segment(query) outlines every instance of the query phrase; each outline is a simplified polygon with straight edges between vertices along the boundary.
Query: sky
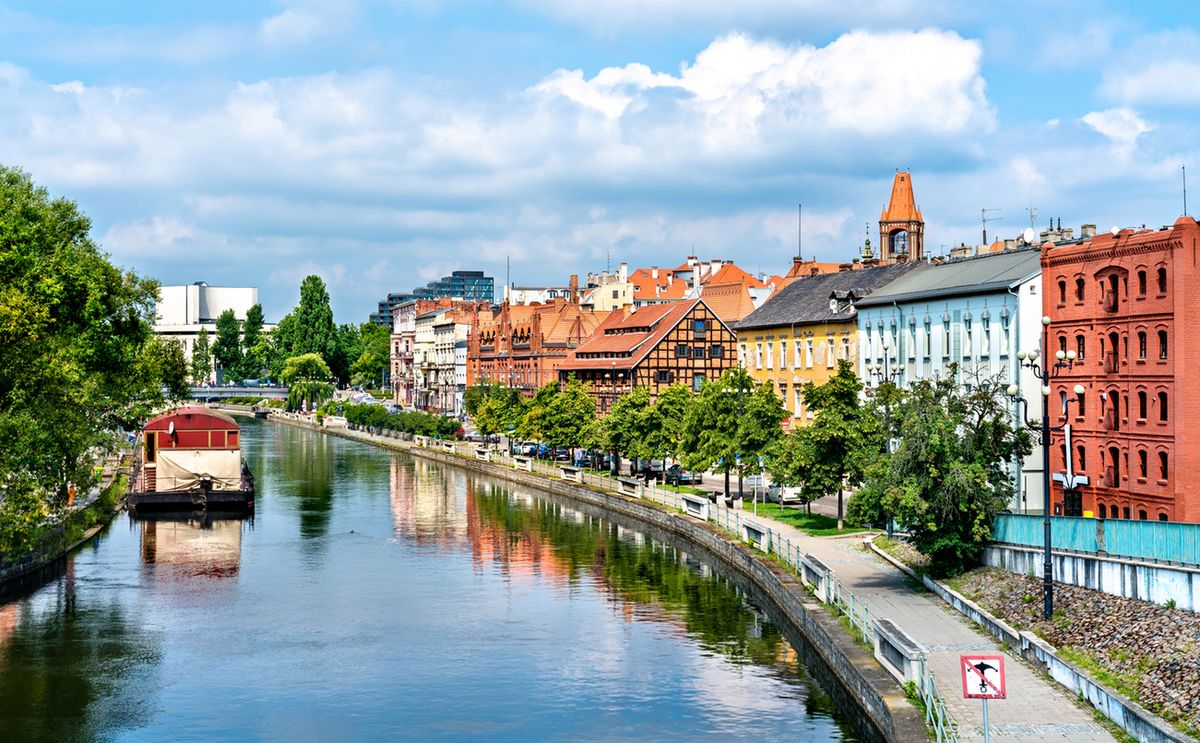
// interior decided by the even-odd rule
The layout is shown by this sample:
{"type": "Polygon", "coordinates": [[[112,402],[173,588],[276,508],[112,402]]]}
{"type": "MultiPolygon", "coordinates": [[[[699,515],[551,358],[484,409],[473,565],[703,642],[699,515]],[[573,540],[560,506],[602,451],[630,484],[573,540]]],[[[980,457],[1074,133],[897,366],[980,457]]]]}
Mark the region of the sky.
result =
{"type": "Polygon", "coordinates": [[[854,256],[877,223],[896,169],[909,169],[926,224],[926,253],[981,240],[980,209],[990,208],[989,235],[1015,238],[1038,212],[1037,225],[1162,226],[1183,212],[1181,165],[1193,170],[1200,207],[1200,35],[1194,2],[867,0],[384,0],[104,3],[43,0],[0,5],[0,164],[21,167],[53,194],[76,200],[93,221],[93,236],[118,264],[168,283],[256,286],[270,322],[296,304],[301,278],[315,272],[327,282],[338,322],[362,322],[388,292],[404,292],[456,269],[481,269],[517,284],[556,284],[619,264],[675,266],[689,256],[732,259],[751,272],[782,273],[798,249],[797,210],[802,203],[804,257],[842,261],[854,256]]]}

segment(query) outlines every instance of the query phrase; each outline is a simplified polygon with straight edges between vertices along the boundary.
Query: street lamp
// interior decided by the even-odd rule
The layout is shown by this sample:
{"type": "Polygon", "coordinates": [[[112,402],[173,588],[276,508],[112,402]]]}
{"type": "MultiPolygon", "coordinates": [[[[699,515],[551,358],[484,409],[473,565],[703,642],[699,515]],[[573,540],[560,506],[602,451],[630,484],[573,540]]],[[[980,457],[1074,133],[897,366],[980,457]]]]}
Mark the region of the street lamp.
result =
{"type": "MultiPolygon", "coordinates": [[[[884,356],[884,361],[882,365],[877,363],[867,366],[868,373],[876,380],[877,387],[885,383],[894,386],[900,374],[900,369],[891,370],[890,366],[891,356],[890,352],[891,344],[890,339],[884,338],[882,345],[884,356]]],[[[885,395],[884,402],[885,452],[890,454],[891,448],[890,413],[890,395],[885,395]]],[[[894,522],[890,513],[885,513],[888,539],[892,539],[894,531],[894,522]]]]}
{"type": "MultiPolygon", "coordinates": [[[[1018,384],[1010,384],[1006,393],[1020,405],[1025,405],[1024,426],[1030,430],[1040,430],[1043,452],[1043,501],[1044,505],[1043,586],[1043,613],[1045,619],[1050,619],[1053,613],[1052,542],[1050,450],[1050,434],[1052,430],[1061,430],[1063,426],[1050,426],[1049,400],[1052,390],[1049,383],[1074,366],[1078,354],[1073,350],[1055,352],[1053,364],[1048,356],[1040,356],[1038,349],[1028,351],[1018,351],[1016,355],[1020,366],[1030,370],[1041,383],[1042,415],[1040,426],[1035,427],[1028,422],[1029,402],[1020,393],[1018,384]]],[[[1067,407],[1072,402],[1077,402],[1086,389],[1082,384],[1076,384],[1073,389],[1076,397],[1065,401],[1062,413],[1066,417],[1067,407]]],[[[1049,348],[1049,326],[1052,319],[1046,315],[1042,318],[1043,332],[1043,348],[1049,348]]]]}

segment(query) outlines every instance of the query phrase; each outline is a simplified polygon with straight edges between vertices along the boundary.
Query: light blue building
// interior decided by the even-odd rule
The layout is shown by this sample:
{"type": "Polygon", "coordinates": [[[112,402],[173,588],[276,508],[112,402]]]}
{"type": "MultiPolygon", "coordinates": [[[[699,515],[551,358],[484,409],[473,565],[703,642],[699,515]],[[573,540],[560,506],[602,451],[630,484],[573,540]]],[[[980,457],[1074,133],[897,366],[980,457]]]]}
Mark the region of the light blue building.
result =
{"type": "MultiPolygon", "coordinates": [[[[859,348],[857,373],[868,387],[877,387],[888,373],[900,387],[918,379],[945,378],[957,363],[956,380],[964,386],[997,385],[1002,389],[1015,382],[1032,405],[1040,402],[1040,384],[1029,370],[1021,368],[1016,355],[1019,350],[1040,349],[1042,305],[1040,272],[1040,247],[1007,250],[923,265],[858,301],[857,322],[859,348]]],[[[1040,447],[1014,469],[1018,496],[1010,507],[1017,512],[1042,508],[1042,461],[1040,447]]],[[[1014,423],[1021,425],[1018,409],[1013,405],[1014,423]]]]}

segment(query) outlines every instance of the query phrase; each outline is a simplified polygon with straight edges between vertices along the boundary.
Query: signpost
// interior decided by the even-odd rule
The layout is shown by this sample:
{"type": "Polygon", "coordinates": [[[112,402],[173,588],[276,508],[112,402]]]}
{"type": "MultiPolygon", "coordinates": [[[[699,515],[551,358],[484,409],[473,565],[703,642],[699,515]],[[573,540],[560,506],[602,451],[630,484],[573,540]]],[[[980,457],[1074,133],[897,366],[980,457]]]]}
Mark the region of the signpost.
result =
{"type": "Polygon", "coordinates": [[[982,699],[983,711],[983,726],[985,743],[989,742],[988,699],[1006,699],[1004,656],[1000,654],[973,653],[960,655],[960,666],[962,677],[964,699],[982,699]]]}

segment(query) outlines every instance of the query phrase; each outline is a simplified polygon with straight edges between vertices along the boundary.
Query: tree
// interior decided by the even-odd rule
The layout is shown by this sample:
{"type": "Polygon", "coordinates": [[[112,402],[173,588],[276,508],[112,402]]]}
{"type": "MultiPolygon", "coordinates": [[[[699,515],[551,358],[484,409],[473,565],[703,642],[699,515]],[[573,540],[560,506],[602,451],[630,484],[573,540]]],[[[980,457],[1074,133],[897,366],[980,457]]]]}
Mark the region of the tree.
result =
{"type": "Polygon", "coordinates": [[[505,413],[505,406],[503,400],[496,396],[488,396],[476,405],[473,416],[476,427],[479,433],[488,436],[507,431],[507,423],[505,413]]]}
{"type": "Polygon", "coordinates": [[[280,321],[267,337],[269,341],[269,352],[267,358],[267,366],[270,377],[274,380],[279,380],[286,360],[293,355],[292,350],[295,344],[297,322],[294,312],[289,312],[280,321]]]}
{"type": "Polygon", "coordinates": [[[348,323],[335,326],[333,347],[331,352],[325,358],[329,365],[332,373],[340,385],[347,385],[353,383],[353,364],[359,359],[363,352],[363,345],[359,327],[348,323]]]}
{"type": "Polygon", "coordinates": [[[882,435],[877,416],[860,402],[862,386],[848,361],[840,360],[836,373],[824,384],[806,383],[801,390],[807,409],[813,412],[814,416],[811,424],[789,435],[770,469],[776,483],[792,486],[799,485],[801,496],[807,504],[819,498],[837,493],[838,499],[838,529],[844,526],[843,491],[861,484],[866,467],[877,457],[881,446],[882,435]]]}
{"type": "Polygon", "coordinates": [[[293,410],[305,406],[310,410],[331,397],[334,392],[329,367],[318,353],[309,353],[289,358],[285,363],[280,375],[280,381],[289,387],[288,407],[293,410]]]}
{"type": "Polygon", "coordinates": [[[647,411],[640,433],[643,438],[641,450],[648,459],[664,459],[669,456],[678,457],[681,451],[683,431],[688,412],[693,402],[693,394],[685,384],[674,384],[661,391],[657,398],[647,411]]]}
{"type": "Polygon", "coordinates": [[[216,337],[213,346],[213,356],[219,368],[223,373],[222,379],[228,381],[241,381],[242,354],[239,322],[232,309],[227,309],[218,316],[216,324],[216,337]]]}
{"type": "Polygon", "coordinates": [[[308,353],[318,353],[328,364],[332,359],[338,341],[328,292],[325,284],[319,276],[309,275],[302,282],[300,289],[300,301],[294,310],[295,324],[287,349],[288,357],[308,353]]]}
{"type": "Polygon", "coordinates": [[[909,532],[913,546],[930,557],[931,572],[940,576],[955,574],[976,564],[990,536],[995,516],[1011,502],[1014,486],[1008,466],[1030,452],[1030,439],[1025,429],[1013,429],[998,380],[986,380],[968,390],[955,383],[956,374],[952,370],[946,379],[918,381],[911,386],[894,413],[899,422],[899,444],[892,454],[882,458],[868,471],[864,487],[850,499],[850,513],[867,521],[877,521],[889,513],[909,532]]]}
{"type": "Polygon", "coordinates": [[[538,389],[533,398],[529,402],[516,426],[518,435],[522,438],[528,440],[534,440],[546,443],[551,431],[551,411],[555,398],[559,392],[558,382],[551,382],[538,389]]]}
{"type": "Polygon", "coordinates": [[[192,348],[191,371],[191,379],[194,384],[202,384],[209,381],[212,376],[212,358],[207,328],[202,327],[192,348]]]}
{"type": "Polygon", "coordinates": [[[634,387],[631,391],[617,398],[608,413],[600,423],[598,439],[601,446],[613,455],[612,472],[617,473],[620,468],[619,454],[623,454],[636,460],[641,457],[640,446],[646,439],[648,413],[650,406],[650,393],[647,387],[634,387]]]}
{"type": "Polygon", "coordinates": [[[174,339],[155,337],[149,343],[149,354],[157,368],[156,375],[167,389],[170,401],[184,400],[190,396],[190,388],[188,384],[188,365],[182,343],[174,339]]]}
{"type": "MultiPolygon", "coordinates": [[[[115,267],[89,236],[91,223],[72,201],[52,197],[21,170],[0,167],[0,500],[5,503],[4,523],[39,523],[65,500],[68,481],[81,486],[92,482],[93,451],[113,448],[118,427],[132,428],[162,404],[163,362],[152,331],[158,283],[115,267]]],[[[5,535],[9,544],[21,543],[30,530],[14,525],[16,532],[5,535]]]]}
{"type": "Polygon", "coordinates": [[[265,337],[263,333],[264,318],[261,304],[255,304],[248,309],[245,320],[242,326],[242,337],[241,341],[242,359],[239,376],[243,378],[260,378],[266,368],[267,360],[265,356],[263,342],[265,337]]]}
{"type": "Polygon", "coordinates": [[[556,448],[577,448],[590,447],[597,437],[595,401],[587,387],[572,375],[565,386],[561,387],[551,399],[545,415],[545,442],[556,448]]]}

